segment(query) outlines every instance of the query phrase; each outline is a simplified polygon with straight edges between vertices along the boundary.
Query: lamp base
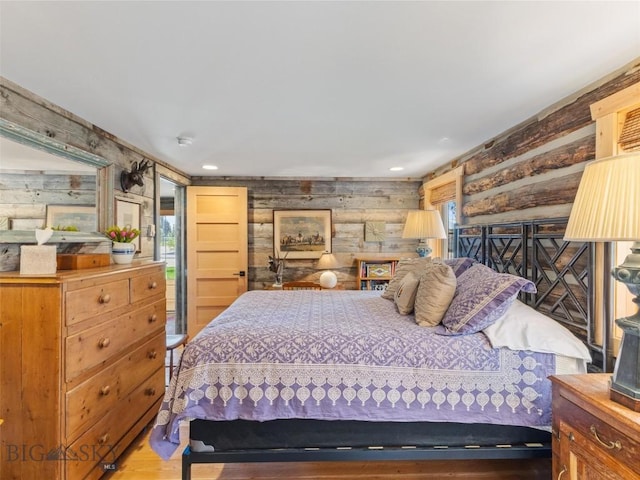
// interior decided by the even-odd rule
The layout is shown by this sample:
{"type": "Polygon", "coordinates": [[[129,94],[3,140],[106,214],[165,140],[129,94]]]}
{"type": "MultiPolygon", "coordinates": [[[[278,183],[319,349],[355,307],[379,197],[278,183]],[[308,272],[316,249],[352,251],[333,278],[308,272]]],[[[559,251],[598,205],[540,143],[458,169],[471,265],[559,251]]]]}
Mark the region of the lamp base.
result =
{"type": "Polygon", "coordinates": [[[623,318],[616,320],[616,324],[623,330],[623,337],[617,359],[611,384],[610,395],[611,400],[621,404],[635,411],[640,411],[640,322],[636,321],[632,318],[623,318]]]}
{"type": "Polygon", "coordinates": [[[428,257],[432,252],[432,248],[425,244],[421,243],[416,249],[416,251],[420,257],[428,257]]]}
{"type": "Polygon", "coordinates": [[[334,288],[337,284],[337,277],[335,273],[331,271],[325,271],[320,275],[319,283],[323,288],[328,289],[334,288]]]}
{"type": "MultiPolygon", "coordinates": [[[[623,330],[623,336],[615,365],[611,384],[610,399],[635,411],[640,411],[640,311],[637,311],[634,315],[616,320],[616,324],[623,330]]],[[[631,249],[632,253],[626,258],[624,263],[613,270],[612,275],[619,281],[625,284],[634,297],[632,301],[640,307],[640,242],[634,242],[631,249]]]]}
{"type": "Polygon", "coordinates": [[[636,412],[640,412],[640,399],[634,399],[628,396],[618,392],[611,387],[610,392],[610,399],[615,402],[628,408],[636,412]]]}

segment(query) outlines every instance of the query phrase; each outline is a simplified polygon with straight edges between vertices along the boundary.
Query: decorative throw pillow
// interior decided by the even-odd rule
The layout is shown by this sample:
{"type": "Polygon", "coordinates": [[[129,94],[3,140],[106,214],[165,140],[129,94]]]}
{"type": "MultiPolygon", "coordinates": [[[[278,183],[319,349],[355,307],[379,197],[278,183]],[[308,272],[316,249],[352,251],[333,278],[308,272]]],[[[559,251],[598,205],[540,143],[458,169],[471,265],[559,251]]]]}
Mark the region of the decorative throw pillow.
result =
{"type": "Polygon", "coordinates": [[[466,257],[460,257],[458,258],[445,259],[441,261],[443,262],[451,267],[456,277],[458,277],[467,270],[473,265],[479,263],[474,259],[466,257]]]}
{"type": "Polygon", "coordinates": [[[415,316],[415,320],[418,325],[425,326],[434,326],[440,323],[446,312],[455,294],[457,281],[454,273],[451,267],[443,263],[434,262],[426,267],[420,278],[414,306],[415,316]]]}
{"type": "Polygon", "coordinates": [[[416,295],[420,279],[415,271],[411,271],[405,275],[396,291],[394,295],[394,300],[400,314],[407,315],[413,312],[416,295]]]}
{"type": "Polygon", "coordinates": [[[439,332],[446,335],[458,335],[474,333],[482,330],[496,321],[503,315],[521,290],[530,293],[536,293],[536,288],[533,282],[510,274],[497,273],[480,263],[472,266],[458,277],[458,282],[455,295],[448,310],[443,319],[444,332],[439,332]]]}
{"type": "Polygon", "coordinates": [[[395,293],[405,275],[412,271],[421,272],[427,264],[431,263],[431,257],[416,257],[414,258],[405,258],[398,261],[393,278],[389,282],[381,297],[390,300],[394,300],[395,293]]]}

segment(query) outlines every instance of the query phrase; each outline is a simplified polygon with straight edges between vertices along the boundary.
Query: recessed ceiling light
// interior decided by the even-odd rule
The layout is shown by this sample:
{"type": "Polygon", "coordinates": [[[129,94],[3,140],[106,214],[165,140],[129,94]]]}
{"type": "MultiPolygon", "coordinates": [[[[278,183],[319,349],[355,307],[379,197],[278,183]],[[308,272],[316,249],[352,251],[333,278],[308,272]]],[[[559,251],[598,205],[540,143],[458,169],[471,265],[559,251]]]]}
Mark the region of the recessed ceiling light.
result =
{"type": "Polygon", "coordinates": [[[400,171],[404,170],[404,167],[398,166],[394,167],[389,168],[390,171],[400,171]]]}
{"type": "Polygon", "coordinates": [[[218,168],[217,166],[213,165],[203,165],[202,168],[206,170],[217,170],[218,168]]]}

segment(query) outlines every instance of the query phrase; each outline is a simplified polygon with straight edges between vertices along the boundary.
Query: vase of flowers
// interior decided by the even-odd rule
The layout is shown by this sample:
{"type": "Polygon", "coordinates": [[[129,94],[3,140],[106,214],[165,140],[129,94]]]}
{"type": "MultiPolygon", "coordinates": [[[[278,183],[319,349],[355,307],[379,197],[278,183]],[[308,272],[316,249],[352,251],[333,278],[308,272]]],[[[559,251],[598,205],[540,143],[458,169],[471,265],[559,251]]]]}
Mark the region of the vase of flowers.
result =
{"type": "Polygon", "coordinates": [[[275,257],[269,256],[269,270],[275,273],[275,282],[272,286],[276,288],[281,288],[282,284],[283,274],[285,263],[286,254],[281,258],[278,257],[277,250],[274,256],[275,257]]]}
{"type": "Polygon", "coordinates": [[[141,232],[137,229],[133,228],[129,225],[124,227],[114,226],[108,228],[105,233],[112,241],[112,257],[115,264],[128,264],[132,262],[137,247],[132,243],[134,239],[138,237],[141,232]]]}

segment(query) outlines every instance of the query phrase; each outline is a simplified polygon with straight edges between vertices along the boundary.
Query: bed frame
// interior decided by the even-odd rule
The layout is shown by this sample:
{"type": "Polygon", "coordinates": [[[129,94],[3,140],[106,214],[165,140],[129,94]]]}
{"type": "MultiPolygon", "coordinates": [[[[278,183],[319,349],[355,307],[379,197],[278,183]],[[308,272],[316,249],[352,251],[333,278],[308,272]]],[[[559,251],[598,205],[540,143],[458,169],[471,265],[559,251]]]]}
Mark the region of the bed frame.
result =
{"type": "MultiPolygon", "coordinates": [[[[195,420],[190,423],[190,439],[217,446],[216,452],[196,452],[187,447],[182,455],[182,479],[190,480],[192,463],[224,463],[314,461],[415,460],[545,458],[551,456],[551,434],[545,431],[521,427],[504,427],[492,425],[420,422],[416,423],[301,420],[278,420],[263,422],[236,420],[228,422],[195,420]]],[[[603,348],[593,340],[598,337],[590,321],[593,304],[593,249],[590,243],[562,241],[567,218],[524,222],[456,227],[454,233],[455,257],[472,257],[497,271],[521,276],[533,280],[539,292],[535,294],[521,294],[522,301],[560,322],[586,343],[595,361],[588,367],[592,371],[607,371],[612,365],[603,348]]],[[[604,341],[605,346],[608,332],[600,332],[604,341]]]]}

